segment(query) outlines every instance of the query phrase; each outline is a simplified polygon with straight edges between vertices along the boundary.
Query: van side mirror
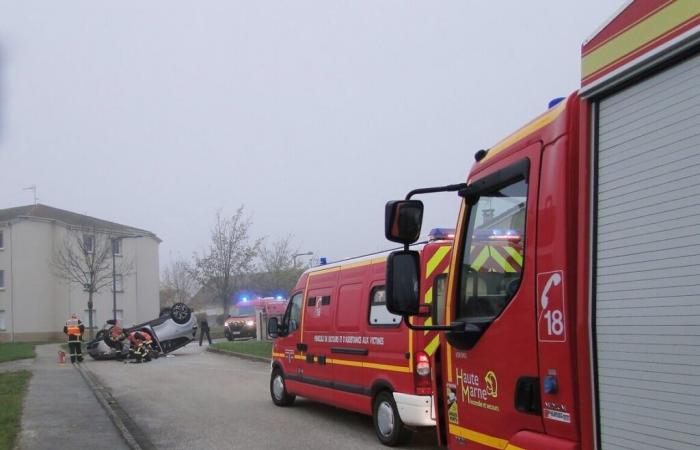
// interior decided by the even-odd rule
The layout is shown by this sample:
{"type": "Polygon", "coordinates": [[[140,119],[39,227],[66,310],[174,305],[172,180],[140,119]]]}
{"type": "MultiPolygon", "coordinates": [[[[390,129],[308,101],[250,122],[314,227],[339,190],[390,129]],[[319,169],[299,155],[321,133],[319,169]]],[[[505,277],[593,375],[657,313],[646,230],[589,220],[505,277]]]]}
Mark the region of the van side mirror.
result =
{"type": "Polygon", "coordinates": [[[423,211],[424,207],[422,202],[418,200],[398,200],[386,202],[385,210],[385,235],[388,240],[406,245],[410,245],[419,239],[422,223],[423,211]]]}
{"type": "Polygon", "coordinates": [[[276,338],[280,335],[278,330],[279,326],[278,319],[277,317],[273,317],[269,319],[268,318],[267,328],[267,332],[268,336],[272,338],[276,338]]]}
{"type": "Polygon", "coordinates": [[[415,315],[419,314],[420,288],[419,282],[420,278],[419,253],[415,251],[407,251],[405,250],[392,252],[387,259],[386,274],[386,302],[387,308],[391,313],[404,316],[415,315]]]}

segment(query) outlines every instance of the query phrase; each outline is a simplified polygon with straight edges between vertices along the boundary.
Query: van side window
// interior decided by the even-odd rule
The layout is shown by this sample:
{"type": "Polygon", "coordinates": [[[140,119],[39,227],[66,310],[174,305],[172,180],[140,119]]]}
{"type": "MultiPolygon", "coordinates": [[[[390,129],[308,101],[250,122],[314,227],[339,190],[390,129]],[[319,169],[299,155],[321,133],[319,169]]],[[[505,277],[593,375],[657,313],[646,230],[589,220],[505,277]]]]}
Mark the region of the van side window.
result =
{"type": "Polygon", "coordinates": [[[445,312],[446,296],[447,274],[443,273],[435,277],[433,285],[433,307],[432,312],[433,320],[433,324],[438,325],[443,323],[445,318],[444,314],[445,312]]]}
{"type": "Polygon", "coordinates": [[[386,305],[385,286],[375,286],[370,293],[370,300],[369,323],[370,325],[379,326],[392,326],[396,327],[400,325],[402,318],[401,316],[392,314],[387,310],[386,305]]]}
{"type": "Polygon", "coordinates": [[[285,326],[288,334],[292,333],[300,326],[303,296],[303,292],[299,292],[291,297],[289,308],[285,316],[285,326]]]}

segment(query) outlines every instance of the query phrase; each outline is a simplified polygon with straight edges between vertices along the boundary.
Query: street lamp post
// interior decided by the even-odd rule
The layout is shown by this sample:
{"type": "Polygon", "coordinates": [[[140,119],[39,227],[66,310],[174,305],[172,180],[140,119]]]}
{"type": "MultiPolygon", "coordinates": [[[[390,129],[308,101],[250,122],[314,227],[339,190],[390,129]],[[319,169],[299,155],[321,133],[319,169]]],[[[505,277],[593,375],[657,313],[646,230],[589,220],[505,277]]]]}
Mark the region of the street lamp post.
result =
{"type": "Polygon", "coordinates": [[[310,251],[308,252],[294,254],[292,255],[293,263],[293,267],[296,268],[296,258],[300,256],[310,256],[314,254],[314,253],[310,251]]]}

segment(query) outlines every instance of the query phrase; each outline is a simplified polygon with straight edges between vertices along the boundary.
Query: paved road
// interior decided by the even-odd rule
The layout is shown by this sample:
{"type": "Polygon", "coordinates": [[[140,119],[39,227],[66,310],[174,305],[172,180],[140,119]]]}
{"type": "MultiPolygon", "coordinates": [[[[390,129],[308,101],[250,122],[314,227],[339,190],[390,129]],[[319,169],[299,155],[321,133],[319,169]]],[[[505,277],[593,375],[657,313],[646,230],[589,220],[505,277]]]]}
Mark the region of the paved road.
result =
{"type": "MultiPolygon", "coordinates": [[[[329,449],[386,448],[377,441],[370,417],[299,399],[289,408],[275,407],[269,398],[269,365],[200,351],[200,347],[191,344],[171,358],[162,358],[146,364],[125,364],[113,361],[88,361],[86,366],[111,392],[120,405],[149,436],[155,446],[162,449],[210,449],[233,448],[259,449],[280,448],[329,449]]],[[[409,448],[435,448],[434,432],[429,430],[418,434],[409,448]]]]}

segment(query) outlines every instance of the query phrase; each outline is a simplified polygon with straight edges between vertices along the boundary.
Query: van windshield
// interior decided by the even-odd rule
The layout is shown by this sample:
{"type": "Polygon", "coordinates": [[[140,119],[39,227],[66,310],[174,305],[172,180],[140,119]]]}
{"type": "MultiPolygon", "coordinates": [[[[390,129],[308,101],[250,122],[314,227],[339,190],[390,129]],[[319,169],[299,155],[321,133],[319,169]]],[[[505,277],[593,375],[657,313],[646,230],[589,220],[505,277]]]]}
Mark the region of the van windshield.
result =
{"type": "Polygon", "coordinates": [[[255,310],[254,306],[250,305],[244,305],[240,306],[240,305],[236,307],[237,311],[237,315],[239,316],[250,315],[255,315],[255,310]]]}
{"type": "Polygon", "coordinates": [[[477,202],[470,207],[467,232],[462,254],[462,265],[460,277],[459,303],[456,311],[459,318],[473,317],[494,318],[500,314],[519,287],[521,278],[525,245],[525,223],[527,199],[527,182],[521,179],[489,193],[481,194],[477,202]]]}

